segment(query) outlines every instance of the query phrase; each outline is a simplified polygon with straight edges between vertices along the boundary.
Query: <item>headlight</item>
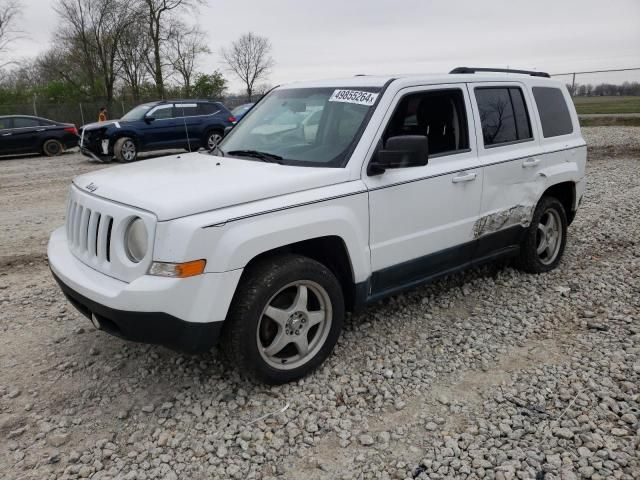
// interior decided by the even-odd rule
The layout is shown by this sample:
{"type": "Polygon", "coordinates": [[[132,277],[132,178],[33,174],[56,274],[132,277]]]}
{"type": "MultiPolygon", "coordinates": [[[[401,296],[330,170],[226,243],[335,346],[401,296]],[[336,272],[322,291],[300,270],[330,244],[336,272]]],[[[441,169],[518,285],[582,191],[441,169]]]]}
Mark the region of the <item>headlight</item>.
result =
{"type": "Polygon", "coordinates": [[[142,219],[137,217],[131,221],[125,233],[125,248],[127,255],[132,262],[138,263],[146,256],[148,247],[148,233],[145,225],[142,219]]]}

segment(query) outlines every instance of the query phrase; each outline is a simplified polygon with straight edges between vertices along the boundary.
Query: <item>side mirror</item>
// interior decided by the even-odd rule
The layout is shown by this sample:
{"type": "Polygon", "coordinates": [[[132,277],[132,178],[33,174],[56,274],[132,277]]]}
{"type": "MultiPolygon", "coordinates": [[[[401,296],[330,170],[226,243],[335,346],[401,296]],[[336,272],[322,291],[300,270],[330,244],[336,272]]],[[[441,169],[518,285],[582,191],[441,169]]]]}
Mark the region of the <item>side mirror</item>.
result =
{"type": "Polygon", "coordinates": [[[232,125],[225,127],[223,134],[223,137],[226,137],[230,131],[234,128],[235,125],[232,125]]]}
{"type": "Polygon", "coordinates": [[[145,116],[144,119],[145,122],[149,124],[150,123],[154,121],[155,121],[155,117],[151,116],[145,116]]]}
{"type": "Polygon", "coordinates": [[[401,168],[423,166],[428,163],[428,140],[426,136],[420,135],[393,136],[388,139],[384,148],[378,150],[375,160],[369,164],[368,171],[368,175],[375,175],[384,173],[386,169],[395,168],[401,168]]]}

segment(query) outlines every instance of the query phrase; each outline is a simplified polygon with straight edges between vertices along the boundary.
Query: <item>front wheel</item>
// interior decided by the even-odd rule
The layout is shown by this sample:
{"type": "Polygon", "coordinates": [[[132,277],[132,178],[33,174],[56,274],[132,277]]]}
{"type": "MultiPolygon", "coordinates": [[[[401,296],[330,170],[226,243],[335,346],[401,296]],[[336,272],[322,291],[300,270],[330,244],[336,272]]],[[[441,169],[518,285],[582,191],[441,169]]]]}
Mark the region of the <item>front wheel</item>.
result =
{"type": "Polygon", "coordinates": [[[130,138],[126,137],[122,137],[117,140],[114,145],[114,154],[117,160],[121,162],[131,162],[137,159],[137,148],[135,142],[130,138]]]}
{"type": "Polygon", "coordinates": [[[565,209],[560,201],[554,197],[543,197],[538,204],[534,212],[531,223],[522,242],[518,265],[522,270],[532,273],[542,273],[552,270],[559,264],[565,248],[567,233],[567,221],[565,209]]]}
{"type": "Polygon", "coordinates": [[[299,379],[318,367],[331,353],[341,332],[344,316],[344,300],[340,284],[331,271],[321,263],[306,257],[287,254],[264,260],[248,269],[238,289],[225,324],[222,341],[222,347],[230,363],[241,371],[269,384],[279,384],[299,379]]]}

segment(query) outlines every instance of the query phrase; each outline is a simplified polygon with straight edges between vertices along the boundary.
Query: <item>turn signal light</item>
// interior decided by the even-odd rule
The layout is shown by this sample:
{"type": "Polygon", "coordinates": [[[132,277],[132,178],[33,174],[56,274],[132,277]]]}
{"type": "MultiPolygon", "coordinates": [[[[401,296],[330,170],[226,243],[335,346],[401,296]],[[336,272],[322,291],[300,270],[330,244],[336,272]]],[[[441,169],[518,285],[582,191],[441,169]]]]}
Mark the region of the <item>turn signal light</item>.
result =
{"type": "Polygon", "coordinates": [[[202,259],[181,263],[153,262],[149,270],[149,275],[178,278],[185,278],[202,274],[204,271],[206,264],[206,260],[202,259]]]}

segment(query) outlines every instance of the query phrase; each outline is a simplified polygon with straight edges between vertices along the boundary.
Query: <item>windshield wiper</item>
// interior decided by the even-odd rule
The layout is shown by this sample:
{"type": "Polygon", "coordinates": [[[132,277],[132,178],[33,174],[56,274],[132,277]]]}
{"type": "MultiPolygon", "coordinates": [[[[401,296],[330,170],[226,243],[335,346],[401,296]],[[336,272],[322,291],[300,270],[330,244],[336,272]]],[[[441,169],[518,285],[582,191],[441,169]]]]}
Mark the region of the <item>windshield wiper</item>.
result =
{"type": "Polygon", "coordinates": [[[232,151],[226,152],[227,155],[233,155],[250,157],[259,159],[266,162],[279,163],[283,160],[283,157],[273,154],[267,152],[263,152],[255,150],[236,150],[232,151]]]}

